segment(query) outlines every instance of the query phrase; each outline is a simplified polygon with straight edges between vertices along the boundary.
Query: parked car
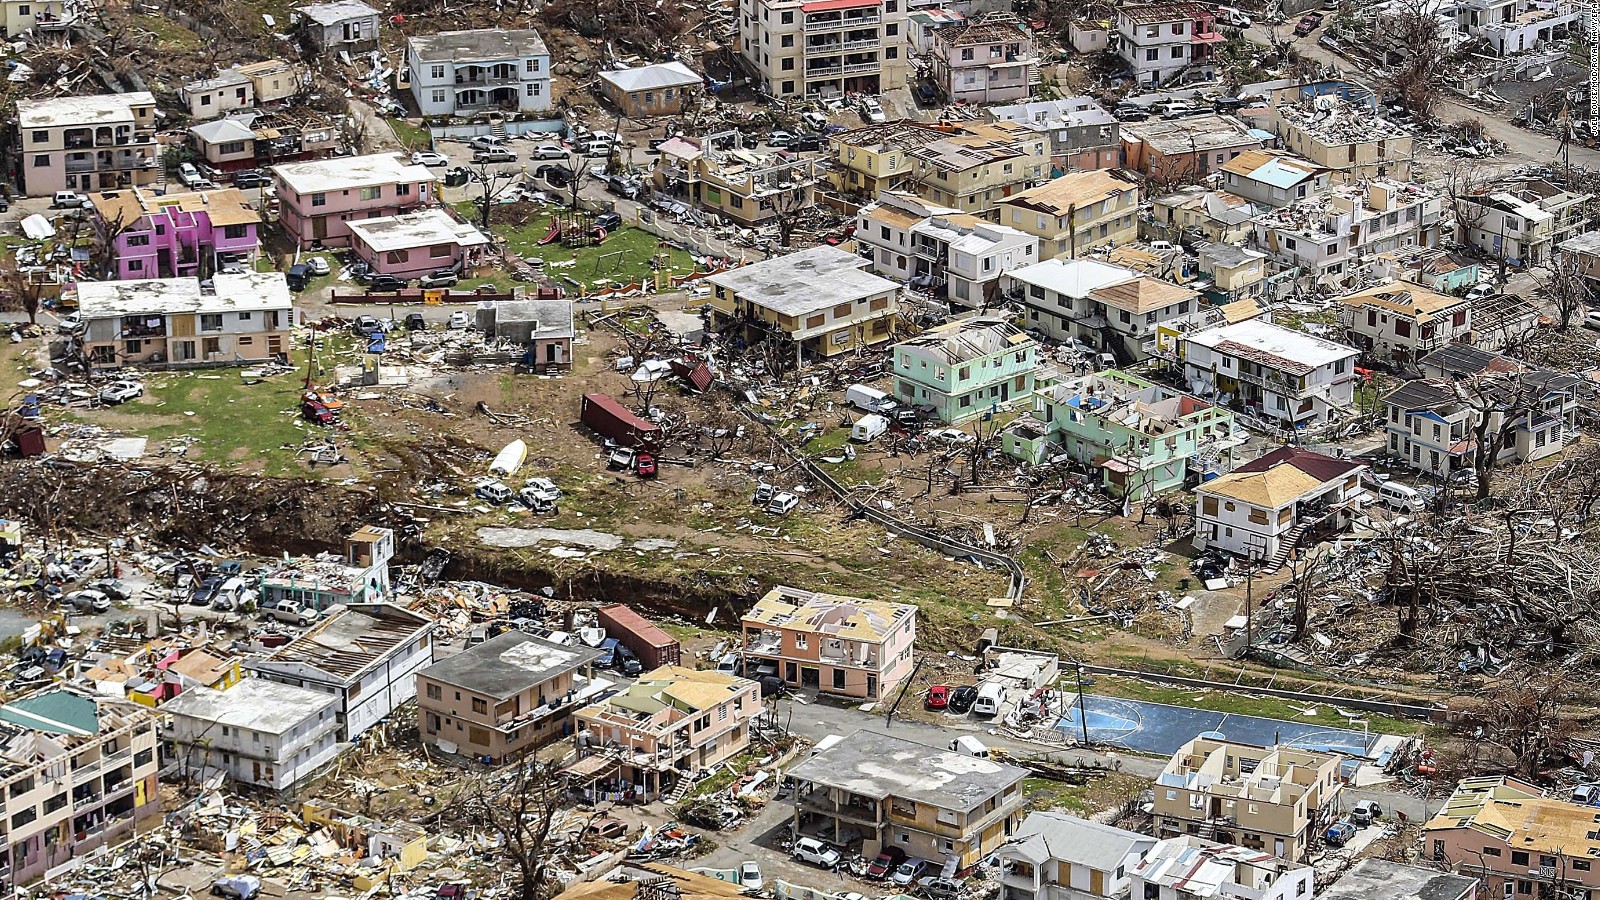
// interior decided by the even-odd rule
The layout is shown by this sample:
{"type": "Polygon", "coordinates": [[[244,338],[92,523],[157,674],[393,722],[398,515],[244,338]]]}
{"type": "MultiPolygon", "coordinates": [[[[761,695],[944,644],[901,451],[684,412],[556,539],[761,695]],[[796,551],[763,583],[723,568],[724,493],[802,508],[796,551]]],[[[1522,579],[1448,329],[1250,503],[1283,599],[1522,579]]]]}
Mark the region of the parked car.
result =
{"type": "Polygon", "coordinates": [[[792,152],[814,152],[819,151],[824,147],[823,138],[817,135],[796,136],[788,145],[787,149],[792,152]]]}
{"type": "Polygon", "coordinates": [[[797,507],[799,499],[795,494],[787,492],[780,492],[774,496],[768,504],[767,510],[769,514],[785,516],[797,507]]]}
{"type": "Polygon", "coordinates": [[[1382,818],[1382,808],[1376,801],[1368,800],[1361,800],[1353,805],[1349,818],[1351,822],[1358,828],[1363,828],[1374,823],[1382,818]]]}
{"type": "Polygon", "coordinates": [[[619,819],[611,818],[604,818],[591,823],[585,830],[586,836],[609,840],[615,840],[626,836],[628,829],[627,824],[619,819]]]}
{"type": "Polygon", "coordinates": [[[471,317],[467,312],[460,310],[452,312],[447,322],[447,328],[450,330],[465,330],[471,327],[472,322],[471,317]]]}
{"type": "Polygon", "coordinates": [[[1354,825],[1347,821],[1340,821],[1328,826],[1323,836],[1325,841],[1329,846],[1336,847],[1342,846],[1355,836],[1357,830],[1354,825]]]}
{"type": "Polygon", "coordinates": [[[408,331],[422,331],[427,330],[427,325],[426,318],[419,312],[408,313],[404,321],[404,325],[408,331]]]}
{"type": "Polygon", "coordinates": [[[1600,329],[1600,310],[1592,310],[1585,314],[1583,322],[1584,327],[1595,329],[1600,329]]]}
{"type": "Polygon", "coordinates": [[[102,578],[89,582],[85,587],[102,592],[115,601],[124,601],[129,599],[132,595],[125,584],[116,578],[102,578]]]}
{"type": "Polygon", "coordinates": [[[961,894],[961,883],[954,879],[940,877],[924,878],[916,887],[916,892],[929,900],[954,900],[961,894]]]}
{"type": "Polygon", "coordinates": [[[353,333],[362,336],[369,336],[375,333],[379,333],[384,330],[382,321],[371,315],[359,315],[351,322],[351,329],[353,333]]]}
{"type": "Polygon", "coordinates": [[[657,474],[657,465],[655,457],[651,453],[641,452],[636,455],[633,469],[636,475],[641,478],[655,478],[657,474]]]}
{"type": "Polygon", "coordinates": [[[475,486],[474,493],[475,497],[486,501],[494,505],[504,505],[515,499],[515,494],[505,485],[499,481],[491,479],[486,479],[475,486]]]}
{"type": "Polygon", "coordinates": [[[813,110],[809,110],[802,113],[800,118],[805,125],[814,131],[821,132],[827,128],[828,122],[827,118],[821,113],[813,110]]]}
{"type": "Polygon", "coordinates": [[[593,158],[608,157],[615,150],[617,145],[612,140],[595,138],[580,145],[579,150],[583,156],[593,158]]]}
{"type": "Polygon", "coordinates": [[[139,382],[128,380],[119,380],[111,383],[101,390],[99,394],[99,400],[104,405],[118,405],[138,397],[144,393],[143,387],[139,382]]]}
{"type": "Polygon", "coordinates": [[[893,883],[904,886],[908,886],[914,883],[925,874],[927,867],[927,862],[919,858],[910,858],[899,865],[895,870],[891,878],[893,883]]]}
{"type": "Polygon", "coordinates": [[[620,673],[629,677],[635,677],[642,674],[643,668],[642,663],[638,656],[626,647],[619,644],[614,651],[614,668],[620,673]]]}
{"type": "Polygon", "coordinates": [[[891,874],[906,858],[906,852],[898,847],[890,846],[883,849],[869,865],[867,872],[869,878],[883,878],[891,874]]]}
{"type": "Polygon", "coordinates": [[[926,698],[927,709],[940,710],[948,708],[950,689],[947,685],[935,685],[929,688],[926,698]]]}
{"type": "Polygon", "coordinates": [[[746,891],[760,891],[764,885],[763,877],[757,861],[751,860],[741,864],[739,871],[739,886],[746,891]]]}
{"type": "Polygon", "coordinates": [[[867,97],[860,101],[859,108],[861,115],[869,124],[880,124],[886,122],[886,115],[879,101],[872,97],[867,97]]]}
{"type": "Polygon", "coordinates": [[[561,489],[550,479],[543,477],[536,477],[531,479],[526,483],[525,490],[534,491],[540,496],[552,501],[559,499],[562,495],[561,489]]]}
{"type": "Polygon", "coordinates": [[[412,164],[433,167],[445,166],[449,164],[448,158],[443,154],[432,151],[419,151],[413,153],[411,158],[412,164]]]}
{"type": "MultiPolygon", "coordinates": [[[[75,311],[62,318],[57,324],[57,333],[64,335],[73,335],[83,331],[86,327],[87,323],[81,312],[75,311]]],[[[1592,316],[1597,314],[1591,312],[1592,316]]]]}
{"type": "Polygon", "coordinates": [[[473,138],[468,141],[468,147],[474,151],[496,149],[505,149],[505,144],[503,140],[492,135],[482,135],[473,138]]]}
{"type": "Polygon", "coordinates": [[[765,142],[769,147],[778,148],[785,148],[790,146],[791,142],[795,139],[795,135],[787,131],[779,130],[775,130],[767,135],[765,142]]]}
{"type": "Polygon", "coordinates": [[[1314,11],[1308,13],[1300,19],[1294,29],[1293,33],[1297,36],[1305,36],[1321,24],[1324,18],[1323,14],[1319,12],[1314,11]]]}
{"type": "Polygon", "coordinates": [[[635,180],[620,176],[612,176],[607,179],[606,192],[631,200],[637,198],[641,190],[639,183],[635,180]]]}
{"type": "Polygon", "coordinates": [[[595,226],[601,228],[605,229],[609,232],[614,231],[622,227],[623,221],[619,213],[613,211],[599,214],[594,221],[595,226]]]}
{"type": "Polygon", "coordinates": [[[840,852],[819,839],[808,837],[801,837],[795,842],[792,853],[795,858],[801,861],[827,868],[831,868],[840,861],[840,852]]]}
{"type": "Polygon", "coordinates": [[[1473,286],[1466,294],[1466,299],[1470,302],[1482,300],[1495,295],[1496,290],[1492,284],[1485,283],[1481,283],[1473,286]]]}
{"type": "Polygon", "coordinates": [[[226,898],[226,900],[251,900],[259,894],[261,882],[257,876],[240,874],[217,879],[211,884],[210,893],[215,896],[226,898]]]}
{"type": "Polygon", "coordinates": [[[90,207],[92,203],[88,197],[74,191],[57,191],[52,197],[51,209],[83,208],[90,207]]]}
{"type": "Polygon", "coordinates": [[[194,188],[197,184],[205,179],[200,173],[196,166],[192,163],[185,162],[180,165],[178,171],[178,179],[186,187],[194,188]]]}
{"type": "Polygon", "coordinates": [[[570,158],[572,152],[566,148],[553,144],[543,144],[534,148],[529,154],[529,159],[540,160],[565,160],[570,158]]]}
{"type": "Polygon", "coordinates": [[[223,582],[220,576],[209,575],[201,579],[190,599],[190,604],[198,606],[209,606],[214,599],[223,582]]]}
{"type": "Polygon", "coordinates": [[[373,275],[367,286],[367,290],[373,293],[396,292],[407,287],[410,282],[406,279],[400,278],[396,276],[384,274],[373,275]]]}
{"type": "Polygon", "coordinates": [[[516,154],[510,149],[502,147],[488,149],[476,150],[471,158],[474,163],[504,163],[515,162],[517,158],[516,154]]]}
{"type": "Polygon", "coordinates": [[[534,172],[535,177],[543,180],[554,187],[563,187],[576,178],[576,173],[568,167],[560,165],[543,165],[536,168],[534,172]]]}
{"type": "Polygon", "coordinates": [[[110,599],[102,592],[90,589],[86,589],[72,592],[63,599],[71,605],[74,611],[82,614],[101,613],[109,611],[112,604],[110,599]]]}
{"type": "Polygon", "coordinates": [[[244,170],[234,174],[233,181],[235,187],[241,189],[263,187],[271,184],[271,177],[267,174],[258,170],[244,170]]]}
{"type": "Polygon", "coordinates": [[[948,707],[950,711],[960,714],[965,714],[969,712],[977,698],[978,691],[976,687],[971,685],[956,686],[950,696],[948,707]]]}
{"type": "Polygon", "coordinates": [[[455,286],[459,281],[459,277],[455,271],[448,269],[443,269],[418,278],[417,284],[419,288],[428,289],[435,289],[455,286]]]}
{"type": "Polygon", "coordinates": [[[311,256],[305,258],[303,262],[307,270],[311,275],[320,277],[329,275],[331,272],[331,266],[329,262],[325,257],[317,256],[311,256]]]}
{"type": "Polygon", "coordinates": [[[311,608],[303,608],[293,600],[282,600],[267,606],[266,611],[267,615],[274,619],[306,627],[319,618],[318,610],[311,608]]]}

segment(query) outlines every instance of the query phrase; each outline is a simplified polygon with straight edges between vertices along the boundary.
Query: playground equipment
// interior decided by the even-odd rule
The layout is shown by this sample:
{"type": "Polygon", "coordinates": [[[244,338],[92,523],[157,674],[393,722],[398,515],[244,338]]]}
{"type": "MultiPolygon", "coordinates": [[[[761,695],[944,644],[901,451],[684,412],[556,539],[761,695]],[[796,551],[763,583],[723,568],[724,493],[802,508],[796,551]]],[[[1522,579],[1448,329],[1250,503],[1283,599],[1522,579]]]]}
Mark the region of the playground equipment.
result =
{"type": "Polygon", "coordinates": [[[567,248],[577,248],[595,246],[603,243],[607,236],[607,230],[595,224],[595,216],[591,211],[580,209],[562,209],[555,212],[552,218],[549,229],[543,238],[538,241],[538,245],[547,245],[558,240],[567,248]]]}

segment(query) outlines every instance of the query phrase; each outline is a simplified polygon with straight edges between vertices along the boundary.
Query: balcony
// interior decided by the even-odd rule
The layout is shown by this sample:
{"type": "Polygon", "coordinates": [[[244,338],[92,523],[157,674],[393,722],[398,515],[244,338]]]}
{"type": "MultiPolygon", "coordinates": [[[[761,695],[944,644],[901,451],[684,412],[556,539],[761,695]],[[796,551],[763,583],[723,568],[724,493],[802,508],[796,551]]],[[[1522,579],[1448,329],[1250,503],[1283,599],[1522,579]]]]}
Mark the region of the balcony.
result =
{"type": "Polygon", "coordinates": [[[109,798],[131,788],[135,782],[130,778],[126,778],[113,783],[107,784],[104,789],[103,798],[109,798]]]}
{"type": "Polygon", "coordinates": [[[842,46],[844,50],[876,49],[880,46],[881,40],[876,37],[846,41],[842,46]]]}
{"type": "Polygon", "coordinates": [[[840,41],[827,41],[816,43],[807,43],[804,48],[804,56],[837,56],[842,53],[844,46],[840,41]]]}
{"type": "Polygon", "coordinates": [[[89,779],[98,775],[102,768],[102,760],[95,760],[73,770],[72,773],[72,782],[74,786],[80,785],[89,779]]]}
{"type": "Polygon", "coordinates": [[[82,174],[93,173],[99,168],[95,160],[91,158],[86,160],[74,160],[68,159],[64,165],[64,171],[68,174],[82,174]]]}
{"type": "Polygon", "coordinates": [[[914,243],[912,249],[913,255],[932,262],[937,262],[941,261],[944,255],[944,248],[936,244],[918,243],[914,243]]]}
{"type": "Polygon", "coordinates": [[[73,801],[73,810],[78,811],[102,804],[104,799],[104,795],[90,795],[77,799],[73,801]]]}
{"type": "Polygon", "coordinates": [[[865,62],[846,63],[842,70],[847,74],[879,71],[881,67],[881,63],[876,60],[865,62]]]}
{"type": "Polygon", "coordinates": [[[1306,390],[1301,384],[1301,379],[1289,377],[1279,373],[1269,371],[1261,372],[1248,372],[1240,371],[1235,377],[1238,381],[1258,386],[1289,397],[1298,398],[1305,394],[1306,390]]]}
{"type": "Polygon", "coordinates": [[[808,18],[804,25],[805,33],[817,33],[844,29],[878,25],[881,21],[881,15],[875,12],[868,14],[846,17],[808,18]]]}
{"type": "Polygon", "coordinates": [[[808,79],[821,77],[836,76],[842,73],[845,68],[841,65],[830,65],[810,67],[805,71],[805,75],[808,79]]]}
{"type": "Polygon", "coordinates": [[[454,85],[457,89],[476,88],[499,87],[519,84],[521,78],[513,74],[509,76],[486,76],[470,78],[458,78],[454,81],[454,85]]]}

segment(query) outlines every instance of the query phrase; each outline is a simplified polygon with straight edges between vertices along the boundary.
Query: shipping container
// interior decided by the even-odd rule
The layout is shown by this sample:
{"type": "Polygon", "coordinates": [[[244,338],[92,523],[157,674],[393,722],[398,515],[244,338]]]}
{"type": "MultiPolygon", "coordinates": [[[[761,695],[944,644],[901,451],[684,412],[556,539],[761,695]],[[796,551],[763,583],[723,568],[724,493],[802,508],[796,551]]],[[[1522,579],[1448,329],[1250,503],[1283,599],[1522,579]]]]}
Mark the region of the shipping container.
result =
{"type": "Polygon", "coordinates": [[[646,671],[667,665],[678,665],[680,660],[680,646],[676,639],[623,604],[613,604],[597,609],[598,622],[605,630],[609,638],[614,638],[638,656],[646,671]]]}
{"type": "Polygon", "coordinates": [[[583,395],[580,417],[582,423],[603,437],[611,439],[624,446],[655,448],[659,442],[659,427],[637,416],[611,397],[604,394],[593,393],[583,395]]]}

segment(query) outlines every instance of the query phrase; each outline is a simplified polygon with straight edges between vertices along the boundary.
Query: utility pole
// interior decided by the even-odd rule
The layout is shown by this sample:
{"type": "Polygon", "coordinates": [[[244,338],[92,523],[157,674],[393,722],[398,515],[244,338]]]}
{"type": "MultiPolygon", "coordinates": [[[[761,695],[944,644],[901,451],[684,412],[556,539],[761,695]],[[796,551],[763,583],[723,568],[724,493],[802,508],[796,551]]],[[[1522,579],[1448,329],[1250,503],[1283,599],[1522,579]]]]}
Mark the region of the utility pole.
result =
{"type": "Polygon", "coordinates": [[[1087,711],[1085,699],[1083,682],[1084,670],[1083,666],[1080,662],[1075,664],[1077,679],[1077,689],[1079,704],[1080,721],[1082,732],[1082,742],[1085,747],[1089,744],[1087,725],[1087,711]]]}

